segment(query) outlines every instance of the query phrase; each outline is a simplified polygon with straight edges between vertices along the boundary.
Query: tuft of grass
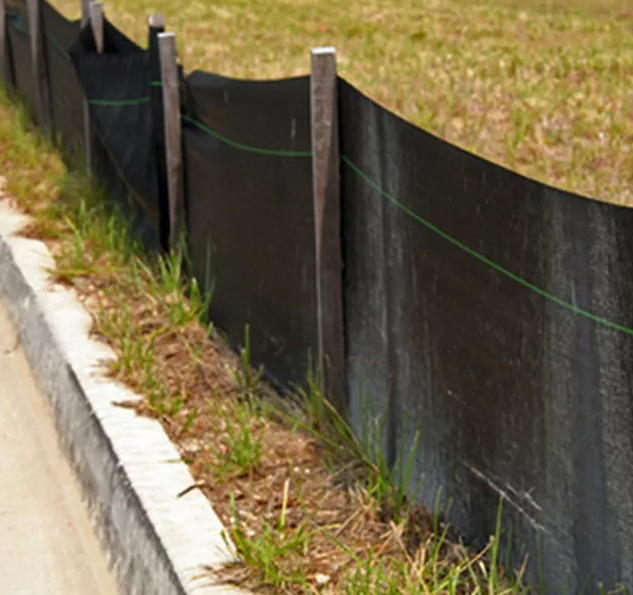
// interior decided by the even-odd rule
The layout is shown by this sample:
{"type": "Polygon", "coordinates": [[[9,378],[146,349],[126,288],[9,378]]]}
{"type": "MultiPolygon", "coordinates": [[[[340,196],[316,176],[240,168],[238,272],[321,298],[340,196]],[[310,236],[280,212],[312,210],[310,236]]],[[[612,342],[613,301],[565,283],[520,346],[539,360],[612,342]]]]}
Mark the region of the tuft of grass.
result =
{"type": "Polygon", "coordinates": [[[244,345],[240,350],[240,365],[234,369],[234,377],[240,392],[241,397],[250,402],[257,398],[262,382],[264,369],[260,366],[254,370],[252,366],[251,355],[250,332],[250,327],[247,323],[245,327],[244,345]]]}
{"type": "MultiPolygon", "coordinates": [[[[232,494],[231,501],[231,507],[233,515],[233,523],[230,534],[238,554],[246,566],[255,569],[259,575],[259,580],[262,586],[284,590],[293,585],[300,585],[309,591],[309,585],[306,575],[306,569],[303,561],[309,552],[312,535],[311,530],[305,523],[286,531],[285,508],[283,506],[277,524],[266,523],[261,533],[256,536],[249,535],[247,530],[241,522],[238,509],[235,502],[235,498],[232,494]]],[[[288,494],[287,488],[284,492],[284,504],[287,504],[288,494]]]]}
{"type": "Polygon", "coordinates": [[[262,458],[263,437],[260,429],[256,428],[257,422],[249,404],[239,403],[235,405],[233,417],[228,417],[224,420],[225,428],[225,435],[221,445],[209,444],[209,448],[214,458],[213,471],[222,482],[228,477],[250,477],[257,470],[262,458]]]}
{"type": "MultiPolygon", "coordinates": [[[[381,514],[386,520],[399,522],[406,517],[413,480],[413,466],[419,440],[419,431],[415,432],[412,443],[405,457],[400,454],[394,465],[390,465],[384,452],[386,411],[376,415],[373,410],[371,397],[367,394],[360,407],[363,415],[362,426],[358,434],[354,430],[349,422],[322,393],[321,372],[309,366],[306,386],[297,388],[297,395],[299,399],[301,415],[290,414],[277,410],[278,415],[291,421],[295,429],[300,428],[319,439],[330,451],[328,460],[331,467],[337,464],[345,466],[351,462],[357,472],[353,476],[355,480],[361,479],[370,496],[378,502],[381,508],[381,514]]],[[[414,485],[413,492],[419,487],[414,485]]]]}
{"type": "MultiPolygon", "coordinates": [[[[501,528],[499,523],[489,544],[483,551],[472,557],[463,547],[450,543],[446,537],[446,532],[432,534],[413,554],[408,553],[402,537],[402,529],[394,531],[393,538],[399,545],[402,556],[381,556],[379,552],[371,552],[364,559],[352,552],[348,552],[357,564],[350,572],[343,592],[349,595],[367,595],[375,593],[388,595],[404,593],[412,595],[450,595],[465,594],[526,595],[530,592],[522,583],[524,568],[512,575],[506,576],[499,572],[489,570],[498,556],[501,528]]],[[[338,543],[339,547],[346,549],[344,544],[338,543]]]]}

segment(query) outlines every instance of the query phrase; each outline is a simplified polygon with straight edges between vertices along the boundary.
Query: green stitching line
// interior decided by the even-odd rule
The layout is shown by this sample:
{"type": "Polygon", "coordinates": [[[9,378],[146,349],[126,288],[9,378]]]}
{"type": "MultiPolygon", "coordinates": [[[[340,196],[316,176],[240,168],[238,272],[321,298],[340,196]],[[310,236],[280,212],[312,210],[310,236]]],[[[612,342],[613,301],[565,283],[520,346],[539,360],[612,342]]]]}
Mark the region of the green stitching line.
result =
{"type": "Polygon", "coordinates": [[[633,336],[633,329],[607,320],[575,306],[539,288],[504,268],[446,233],[408,208],[390,194],[385,191],[347,158],[342,155],[342,161],[346,164],[367,183],[389,201],[420,223],[452,244],[523,286],[533,291],[539,295],[575,313],[605,326],[633,336]]]}
{"type": "Polygon", "coordinates": [[[69,60],[70,56],[68,52],[60,45],[52,35],[48,34],[47,33],[47,38],[58,51],[62,56],[69,60]]]}
{"type": "Polygon", "coordinates": [[[29,29],[20,25],[16,24],[13,19],[9,18],[7,18],[7,23],[17,31],[24,34],[28,36],[30,35],[29,29]]]}
{"type": "Polygon", "coordinates": [[[293,157],[309,157],[313,154],[311,151],[293,151],[277,150],[254,147],[245,145],[232,141],[201,123],[187,116],[183,116],[182,119],[192,124],[201,130],[209,134],[218,140],[234,148],[248,152],[270,156],[293,157]]]}
{"type": "MultiPolygon", "coordinates": [[[[52,35],[47,33],[46,36],[48,40],[50,40],[53,45],[64,57],[69,59],[70,57],[68,53],[56,40],[52,35]]],[[[30,35],[29,29],[17,24],[10,19],[7,19],[7,21],[15,30],[28,36],[30,35]]]]}
{"type": "Polygon", "coordinates": [[[137,105],[149,102],[151,98],[147,97],[143,97],[138,99],[122,100],[109,100],[89,99],[88,103],[92,105],[112,107],[117,106],[126,106],[137,105]]]}
{"type": "Polygon", "coordinates": [[[150,84],[150,86],[154,86],[157,87],[162,86],[162,82],[160,81],[151,81],[150,84]]]}

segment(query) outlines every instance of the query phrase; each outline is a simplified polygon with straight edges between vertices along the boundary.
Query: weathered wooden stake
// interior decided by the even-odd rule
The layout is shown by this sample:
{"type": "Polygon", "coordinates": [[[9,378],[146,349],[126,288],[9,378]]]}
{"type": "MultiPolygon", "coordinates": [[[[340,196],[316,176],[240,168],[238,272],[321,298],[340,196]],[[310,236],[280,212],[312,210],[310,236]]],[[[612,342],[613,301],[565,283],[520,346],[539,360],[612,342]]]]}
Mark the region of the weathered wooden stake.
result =
{"type": "MultiPolygon", "coordinates": [[[[92,167],[94,138],[89,106],[87,98],[84,101],[84,144],[86,163],[86,172],[90,177],[92,174],[92,167]]],[[[92,0],[80,0],[81,4],[81,26],[84,27],[91,21],[91,8],[92,0]]]]}
{"type": "Polygon", "coordinates": [[[90,21],[96,45],[97,53],[101,54],[104,50],[104,27],[103,20],[104,16],[103,11],[103,2],[92,2],[89,8],[90,14],[90,21]]]}
{"type": "Polygon", "coordinates": [[[10,84],[9,78],[9,74],[6,62],[7,56],[7,41],[6,18],[6,11],[5,0],[0,0],[0,76],[2,76],[4,88],[8,88],[10,84]]]}
{"type": "Polygon", "coordinates": [[[178,248],[181,241],[184,228],[185,217],[184,210],[182,152],[182,140],[179,81],[175,34],[170,32],[158,33],[159,57],[160,55],[164,118],[169,214],[169,243],[172,248],[178,248]]]}
{"type": "Polygon", "coordinates": [[[164,30],[165,24],[165,19],[164,15],[159,13],[155,13],[148,17],[148,24],[151,29],[164,30]]]}
{"type": "Polygon", "coordinates": [[[51,123],[50,98],[45,58],[44,57],[44,39],[42,34],[40,12],[40,0],[27,0],[27,4],[33,72],[37,102],[37,116],[40,127],[44,130],[50,130],[51,123]]]}
{"type": "Polygon", "coordinates": [[[150,82],[150,90],[151,112],[154,152],[157,165],[158,197],[158,210],[159,214],[158,225],[161,249],[164,251],[169,249],[170,233],[168,183],[167,179],[163,97],[161,81],[161,64],[159,52],[158,35],[165,31],[165,19],[163,14],[151,14],[148,19],[148,62],[150,82]]]}
{"type": "Polygon", "coordinates": [[[340,217],[340,162],[338,132],[336,55],[334,47],[314,48],[311,54],[311,120],[313,187],[315,234],[318,342],[318,364],[322,373],[323,390],[343,414],[346,410],[346,388],[343,314],[342,263],[340,217]]]}
{"type": "Polygon", "coordinates": [[[185,221],[183,189],[182,150],[182,129],[180,119],[180,89],[178,77],[178,57],[176,49],[176,36],[172,33],[158,33],[158,47],[160,58],[161,79],[163,84],[163,103],[165,122],[165,154],[167,165],[167,183],[169,203],[169,245],[173,248],[179,248],[185,221]]]}
{"type": "Polygon", "coordinates": [[[90,6],[93,0],[80,0],[81,10],[81,27],[85,26],[90,20],[90,6]]]}

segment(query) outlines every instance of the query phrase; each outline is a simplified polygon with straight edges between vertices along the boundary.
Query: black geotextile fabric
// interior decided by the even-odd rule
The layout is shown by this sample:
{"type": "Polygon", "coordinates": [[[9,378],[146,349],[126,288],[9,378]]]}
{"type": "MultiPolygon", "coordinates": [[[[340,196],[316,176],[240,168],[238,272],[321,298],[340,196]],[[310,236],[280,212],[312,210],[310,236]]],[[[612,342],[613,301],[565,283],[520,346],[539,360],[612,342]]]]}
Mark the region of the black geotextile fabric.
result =
{"type": "Polygon", "coordinates": [[[45,45],[45,54],[48,68],[53,132],[61,138],[61,146],[65,153],[71,155],[80,154],[84,147],[84,94],[74,66],[70,59],[69,50],[79,34],[80,28],[80,21],[69,21],[49,4],[42,0],[41,5],[41,21],[45,45]]]}
{"type": "Polygon", "coordinates": [[[191,256],[198,279],[205,279],[212,270],[216,279],[211,310],[213,322],[224,330],[233,346],[244,345],[245,324],[249,324],[253,364],[264,364],[272,380],[285,385],[305,382],[309,353],[315,354],[316,339],[314,240],[309,115],[309,79],[305,77],[271,82],[241,81],[195,71],[187,79],[186,106],[183,131],[185,159],[187,217],[191,256]]]}
{"type": "Polygon", "coordinates": [[[149,249],[158,249],[164,244],[160,234],[160,215],[157,169],[154,142],[150,93],[150,81],[147,52],[128,39],[109,22],[104,20],[104,51],[100,55],[96,51],[95,42],[90,26],[81,29],[78,37],[72,45],[69,52],[90,107],[90,112],[99,141],[93,166],[97,176],[106,186],[110,198],[131,218],[135,233],[149,249]]]}
{"type": "Polygon", "coordinates": [[[4,62],[0,66],[0,76],[2,80],[2,84],[6,90],[11,91],[14,86],[14,80],[12,68],[11,46],[8,31],[9,25],[13,12],[14,12],[11,6],[5,3],[6,17],[6,24],[4,40],[4,62]]]}
{"type": "Polygon", "coordinates": [[[11,58],[11,68],[13,79],[13,90],[23,102],[31,118],[35,119],[37,114],[37,100],[31,55],[30,40],[26,10],[26,3],[13,5],[6,15],[7,27],[7,41],[11,58]]]}
{"type": "Polygon", "coordinates": [[[596,580],[613,589],[618,581],[633,585],[633,338],[633,258],[633,210],[586,199],[539,184],[458,149],[396,117],[341,80],[340,99],[347,350],[347,360],[353,419],[358,428],[362,405],[369,393],[377,408],[388,403],[388,452],[393,460],[398,453],[408,454],[416,428],[420,433],[414,480],[424,477],[419,496],[433,506],[439,489],[453,500],[449,517],[468,539],[482,544],[494,531],[499,499],[504,496],[503,520],[512,525],[513,561],[519,562],[530,553],[530,578],[543,577],[546,585],[561,587],[568,578],[569,592],[577,592],[589,574],[588,593],[597,592],[596,580]]]}

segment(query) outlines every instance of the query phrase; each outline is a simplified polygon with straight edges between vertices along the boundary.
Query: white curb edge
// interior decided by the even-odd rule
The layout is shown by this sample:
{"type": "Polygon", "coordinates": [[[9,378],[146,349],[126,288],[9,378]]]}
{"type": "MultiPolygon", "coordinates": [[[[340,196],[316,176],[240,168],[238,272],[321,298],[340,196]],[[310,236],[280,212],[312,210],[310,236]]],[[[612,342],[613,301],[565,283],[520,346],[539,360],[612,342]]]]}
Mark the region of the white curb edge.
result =
{"type": "Polygon", "coordinates": [[[109,348],[89,338],[91,318],[72,291],[53,285],[45,271],[54,267],[53,257],[43,242],[17,237],[29,218],[17,212],[0,194],[0,294],[13,320],[33,372],[50,403],[62,447],[78,479],[98,536],[121,591],[131,595],[224,595],[245,593],[236,588],[214,584],[208,576],[202,577],[203,567],[217,568],[235,559],[222,538],[223,525],[204,496],[195,488],[179,499],[177,494],[194,484],[193,478],[158,421],[141,417],[132,410],[114,406],[113,402],[140,398],[122,386],[105,379],[96,369],[102,360],[116,357],[109,348]]]}

